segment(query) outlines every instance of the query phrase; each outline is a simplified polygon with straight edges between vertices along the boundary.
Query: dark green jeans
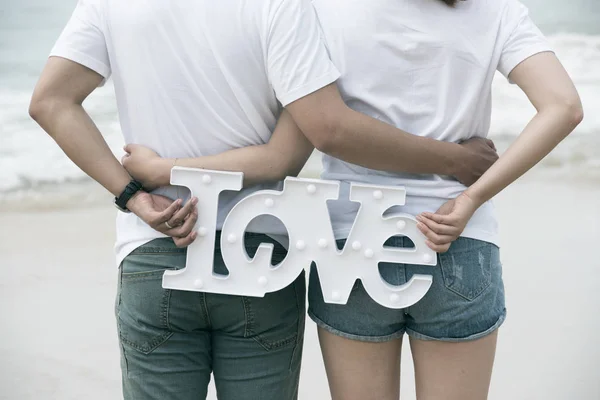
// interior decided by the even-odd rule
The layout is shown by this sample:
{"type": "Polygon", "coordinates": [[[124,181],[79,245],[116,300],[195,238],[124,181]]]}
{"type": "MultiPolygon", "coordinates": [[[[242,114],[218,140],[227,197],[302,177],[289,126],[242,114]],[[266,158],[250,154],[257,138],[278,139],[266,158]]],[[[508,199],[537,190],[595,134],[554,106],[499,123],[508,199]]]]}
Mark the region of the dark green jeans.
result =
{"type": "MultiPolygon", "coordinates": [[[[170,290],[162,288],[162,274],[167,269],[185,268],[186,250],[177,248],[171,239],[157,239],[137,249],[126,258],[121,265],[116,307],[117,322],[121,348],[121,361],[124,398],[128,400],[205,400],[211,373],[213,373],[219,400],[285,400],[297,398],[304,332],[305,312],[305,278],[303,272],[293,284],[282,290],[259,298],[170,290]]],[[[273,264],[281,262],[287,253],[283,247],[265,235],[246,234],[245,245],[251,258],[261,242],[274,243],[273,264]]],[[[217,234],[215,254],[215,270],[219,273],[226,273],[219,246],[220,238],[217,234]]]]}

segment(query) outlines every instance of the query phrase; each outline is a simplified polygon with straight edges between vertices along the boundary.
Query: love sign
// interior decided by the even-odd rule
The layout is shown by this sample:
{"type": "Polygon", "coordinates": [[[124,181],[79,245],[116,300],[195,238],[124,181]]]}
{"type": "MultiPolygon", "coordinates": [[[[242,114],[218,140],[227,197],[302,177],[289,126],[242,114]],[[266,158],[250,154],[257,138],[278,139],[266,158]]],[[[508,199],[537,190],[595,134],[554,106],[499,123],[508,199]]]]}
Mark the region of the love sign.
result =
{"type": "Polygon", "coordinates": [[[175,167],[171,175],[171,184],[187,187],[198,200],[197,240],[188,248],[186,268],[175,271],[166,271],[163,277],[163,287],[170,289],[262,297],[267,293],[282,289],[291,284],[303,269],[315,262],[319,273],[324,299],[327,303],[346,304],[356,279],[360,279],[365,289],[374,300],[389,308],[405,308],[419,301],[432,285],[432,275],[415,275],[404,285],[394,286],[383,280],[377,267],[379,262],[431,265],[437,265],[436,253],[426,246],[424,236],[418,231],[415,218],[407,214],[382,215],[391,207],[405,204],[406,192],[403,187],[388,187],[360,184],[351,184],[350,200],[360,203],[360,208],[344,249],[338,251],[330,222],[326,201],[338,199],[340,182],[287,177],[282,191],[266,190],[254,192],[235,205],[226,218],[222,227],[221,244],[223,259],[229,272],[227,276],[214,273],[213,264],[218,201],[219,193],[226,190],[240,191],[244,174],[175,167]],[[271,215],[278,218],[286,226],[289,236],[288,254],[282,262],[275,266],[271,266],[272,244],[262,243],[252,259],[247,254],[243,241],[245,230],[250,222],[259,215],[271,215]],[[415,248],[391,248],[383,246],[387,239],[397,235],[407,236],[415,243],[415,248]]]}

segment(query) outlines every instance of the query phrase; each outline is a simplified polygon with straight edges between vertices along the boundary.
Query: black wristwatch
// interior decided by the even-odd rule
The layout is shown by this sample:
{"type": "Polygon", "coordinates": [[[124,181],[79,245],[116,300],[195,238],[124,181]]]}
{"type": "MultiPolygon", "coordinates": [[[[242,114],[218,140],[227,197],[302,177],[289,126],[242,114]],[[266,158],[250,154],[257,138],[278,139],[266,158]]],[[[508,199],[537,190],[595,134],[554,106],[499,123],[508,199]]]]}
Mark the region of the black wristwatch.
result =
{"type": "Polygon", "coordinates": [[[123,212],[127,213],[131,212],[129,211],[126,206],[128,202],[133,196],[134,194],[143,189],[142,185],[138,180],[133,179],[125,188],[119,196],[114,199],[114,204],[116,208],[123,212]]]}

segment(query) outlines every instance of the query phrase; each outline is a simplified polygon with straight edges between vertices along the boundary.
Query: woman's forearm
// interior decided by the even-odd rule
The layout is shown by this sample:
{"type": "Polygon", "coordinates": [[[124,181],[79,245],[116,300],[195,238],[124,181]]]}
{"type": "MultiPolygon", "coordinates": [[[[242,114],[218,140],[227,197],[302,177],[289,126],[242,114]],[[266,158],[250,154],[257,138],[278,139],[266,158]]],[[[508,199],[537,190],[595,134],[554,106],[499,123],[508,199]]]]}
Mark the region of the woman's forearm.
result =
{"type": "Polygon", "coordinates": [[[250,146],[231,150],[215,155],[191,158],[167,159],[161,159],[159,183],[160,186],[168,185],[170,181],[170,170],[175,166],[237,172],[244,172],[244,187],[267,182],[274,182],[282,180],[287,176],[295,176],[299,173],[311,154],[314,148],[297,126],[287,111],[284,111],[280,117],[270,141],[266,144],[250,146]]]}
{"type": "Polygon", "coordinates": [[[572,81],[563,67],[553,53],[546,52],[537,54],[527,59],[517,66],[510,74],[510,79],[522,89],[536,109],[537,113],[515,142],[497,162],[474,184],[465,193],[474,200],[476,204],[481,204],[490,199],[540,161],[580,123],[583,117],[583,111],[580,99],[572,81]]]}
{"type": "Polygon", "coordinates": [[[465,192],[470,197],[478,204],[482,204],[493,197],[538,163],[568,135],[578,125],[582,118],[582,112],[580,106],[559,105],[552,107],[548,107],[540,112],[533,118],[519,137],[489,170],[474,184],[465,192]]]}
{"type": "Polygon", "coordinates": [[[239,172],[244,172],[244,178],[243,183],[244,187],[261,183],[281,181],[285,176],[298,174],[304,163],[298,163],[300,168],[294,168],[286,163],[284,159],[275,154],[268,144],[251,146],[228,151],[215,155],[192,158],[168,159],[164,159],[165,167],[162,182],[163,185],[168,185],[170,177],[170,170],[172,166],[176,166],[212,170],[239,172]]]}

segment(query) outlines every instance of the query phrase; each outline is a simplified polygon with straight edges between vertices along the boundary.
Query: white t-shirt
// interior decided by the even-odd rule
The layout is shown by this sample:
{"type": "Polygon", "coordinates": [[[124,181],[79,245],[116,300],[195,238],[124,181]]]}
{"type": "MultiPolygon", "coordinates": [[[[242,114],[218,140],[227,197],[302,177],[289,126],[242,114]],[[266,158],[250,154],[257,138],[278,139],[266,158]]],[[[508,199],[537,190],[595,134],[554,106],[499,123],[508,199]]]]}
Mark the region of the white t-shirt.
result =
{"type": "MultiPolygon", "coordinates": [[[[340,76],[329,58],[321,36],[315,11],[308,0],[184,0],[174,1],[152,0],[80,0],[70,20],[51,53],[86,66],[106,78],[113,77],[121,126],[126,142],[146,145],[165,157],[193,157],[210,155],[236,148],[267,143],[283,106],[333,82],[340,76]]],[[[163,235],[152,229],[134,215],[119,213],[117,220],[117,263],[139,246],[163,235]]],[[[268,188],[264,185],[239,192],[226,192],[221,195],[218,223],[220,229],[224,217],[234,204],[251,191],[268,188]]],[[[271,220],[264,219],[249,227],[249,231],[285,235],[271,220]]],[[[156,191],[171,198],[187,198],[187,190],[170,187],[156,191]]]]}
{"type": "MultiPolygon", "coordinates": [[[[332,59],[342,75],[337,83],[347,104],[352,108],[416,135],[451,142],[458,142],[476,136],[487,136],[490,126],[492,80],[497,69],[506,76],[521,62],[534,54],[551,50],[542,34],[529,18],[527,9],[516,0],[462,0],[453,8],[438,0],[313,0],[332,59]]],[[[402,174],[377,171],[351,164],[325,155],[323,179],[405,186],[407,190],[406,205],[392,210],[414,215],[426,211],[434,212],[448,199],[455,197],[465,190],[465,185],[443,176],[402,174]]],[[[464,236],[498,244],[498,233],[493,204],[489,201],[478,210],[465,229],[464,236]]],[[[358,205],[348,200],[348,185],[344,183],[340,197],[347,200],[330,203],[330,212],[336,238],[345,238],[349,233],[358,205]]]]}

